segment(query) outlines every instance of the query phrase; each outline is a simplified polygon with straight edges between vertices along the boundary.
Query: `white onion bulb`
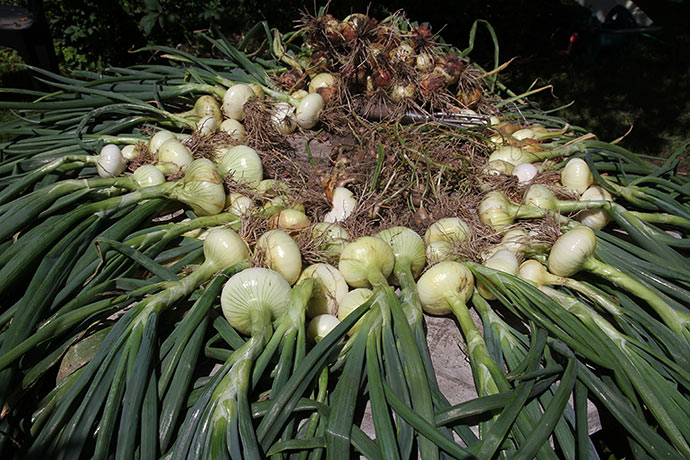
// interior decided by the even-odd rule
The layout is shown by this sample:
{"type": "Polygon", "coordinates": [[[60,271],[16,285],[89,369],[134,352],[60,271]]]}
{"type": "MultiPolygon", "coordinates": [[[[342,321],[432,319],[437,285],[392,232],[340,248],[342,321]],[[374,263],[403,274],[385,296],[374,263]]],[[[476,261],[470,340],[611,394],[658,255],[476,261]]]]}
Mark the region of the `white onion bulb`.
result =
{"type": "Polygon", "coordinates": [[[513,168],[512,175],[517,176],[519,184],[524,184],[529,182],[537,176],[538,170],[533,164],[529,163],[520,163],[513,168]]]}
{"type": "Polygon", "coordinates": [[[126,162],[119,147],[113,144],[106,144],[101,150],[98,156],[97,165],[98,176],[106,178],[119,176],[126,169],[126,162]]]}
{"type": "Polygon", "coordinates": [[[357,201],[351,191],[343,187],[336,187],[333,192],[332,200],[333,208],[324,216],[323,221],[329,223],[341,222],[348,218],[355,209],[357,205],[357,201]]]}
{"type": "Polygon", "coordinates": [[[295,119],[297,124],[302,128],[309,129],[315,126],[319,120],[319,116],[324,106],[324,101],[321,95],[317,93],[313,93],[304,97],[300,102],[295,112],[295,119]]]}
{"type": "Polygon", "coordinates": [[[301,252],[294,240],[286,233],[281,230],[269,230],[260,237],[256,244],[256,249],[263,253],[265,264],[270,268],[278,272],[292,285],[297,281],[302,270],[301,252]]]}
{"type": "Polygon", "coordinates": [[[323,263],[318,263],[306,267],[302,272],[297,282],[299,282],[304,279],[312,279],[315,281],[312,294],[307,305],[306,313],[308,317],[314,317],[323,314],[337,315],[340,303],[342,299],[348,292],[348,286],[343,276],[337,268],[329,264],[323,263]]]}
{"type": "Polygon", "coordinates": [[[572,158],[566,165],[561,172],[561,182],[566,189],[574,191],[581,195],[594,181],[592,174],[586,162],[579,158],[572,158]]]}
{"type": "Polygon", "coordinates": [[[243,142],[246,138],[246,131],[242,123],[234,119],[230,118],[223,121],[220,126],[220,130],[230,135],[232,139],[238,142],[243,142]]]}
{"type": "Polygon", "coordinates": [[[243,108],[245,103],[250,100],[256,98],[255,93],[249,85],[243,84],[236,84],[229,88],[224,95],[222,109],[226,116],[240,121],[244,120],[245,116],[243,108]]]}

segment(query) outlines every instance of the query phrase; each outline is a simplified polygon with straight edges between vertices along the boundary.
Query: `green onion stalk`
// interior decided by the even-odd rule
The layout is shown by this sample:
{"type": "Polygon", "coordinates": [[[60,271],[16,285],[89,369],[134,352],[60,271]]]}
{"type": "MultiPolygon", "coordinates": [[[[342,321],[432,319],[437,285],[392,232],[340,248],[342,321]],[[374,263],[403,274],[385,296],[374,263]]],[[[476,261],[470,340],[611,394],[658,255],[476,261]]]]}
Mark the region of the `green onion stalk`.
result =
{"type": "MultiPolygon", "coordinates": [[[[72,328],[88,318],[106,317],[123,308],[134,299],[142,295],[152,293],[164,287],[165,283],[179,279],[173,274],[187,262],[184,258],[167,270],[149,258],[154,257],[173,241],[185,233],[196,229],[224,225],[235,230],[239,230],[239,220],[233,213],[224,213],[213,216],[206,216],[182,222],[164,224],[138,232],[117,245],[115,241],[103,242],[100,249],[103,259],[108,263],[113,252],[121,256],[114,259],[116,266],[120,271],[112,272],[103,267],[102,271],[108,274],[108,278],[98,276],[88,281],[99,264],[103,263],[95,250],[92,257],[84,256],[80,262],[86,259],[83,270],[73,269],[73,275],[56,295],[48,298],[51,311],[56,311],[50,317],[40,322],[36,330],[14,346],[9,348],[10,340],[2,339],[6,350],[0,357],[0,370],[4,369],[26,353],[43,343],[70,332],[72,328]],[[134,290],[121,295],[105,296],[108,292],[112,291],[118,278],[128,271],[134,270],[138,267],[122,261],[127,257],[111,247],[127,247],[145,254],[149,261],[144,265],[154,276],[137,284],[134,290]]],[[[151,207],[160,208],[160,203],[151,201],[151,207]]],[[[140,259],[133,255],[142,267],[140,259]]],[[[196,244],[190,246],[196,248],[196,244]]]]}
{"type": "Polygon", "coordinates": [[[0,206],[0,210],[3,222],[0,232],[0,241],[5,239],[24,229],[27,224],[33,221],[38,217],[44,219],[66,207],[76,203],[82,206],[90,199],[87,195],[105,191],[110,195],[120,194],[124,191],[135,191],[144,187],[162,184],[165,180],[163,175],[156,167],[149,165],[145,165],[138,168],[133,175],[108,178],[70,179],[57,182],[43,187],[0,206]],[[61,204],[56,206],[56,202],[61,204]]]}
{"type": "Polygon", "coordinates": [[[663,431],[682,456],[690,456],[690,430],[686,422],[690,411],[690,403],[678,386],[683,386],[686,392],[690,383],[687,370],[676,366],[676,369],[667,369],[660,363],[655,366],[651,364],[654,360],[646,351],[645,345],[621,333],[609,322],[590,308],[575,298],[548,287],[541,287],[540,289],[583,322],[589,330],[601,336],[601,341],[619,364],[617,371],[623,371],[634,388],[663,431]],[[681,377],[671,383],[669,374],[681,377]]]}
{"type": "MultiPolygon", "coordinates": [[[[520,406],[524,405],[517,417],[520,422],[513,431],[519,445],[525,444],[528,437],[539,431],[541,436],[548,437],[551,433],[547,430],[541,431],[537,424],[543,416],[542,407],[547,407],[552,402],[558,387],[552,384],[546,387],[544,391],[539,393],[536,400],[530,401],[532,395],[526,393],[541,383],[536,380],[544,378],[546,382],[556,380],[545,361],[546,330],[542,328],[532,328],[531,340],[508,324],[493,310],[488,302],[475,291],[472,296],[472,304],[480,315],[484,326],[484,335],[492,357],[501,367],[505,366],[509,372],[507,379],[516,382],[515,394],[520,396],[515,397],[511,402],[515,409],[509,406],[505,407],[503,417],[516,411],[520,406]]],[[[573,421],[569,414],[568,408],[564,407],[557,423],[549,427],[553,432],[563,453],[569,458],[574,458],[575,450],[571,426],[573,421]]],[[[487,437],[492,441],[484,441],[483,452],[500,444],[502,438],[487,437]]],[[[545,441],[539,449],[542,456],[552,456],[553,452],[547,450],[545,441]]],[[[594,445],[589,440],[588,450],[594,451],[594,445]]]]}
{"type": "MultiPolygon", "coordinates": [[[[630,381],[627,367],[632,367],[616,358],[615,346],[608,337],[597,328],[591,328],[573,313],[529,283],[502,272],[489,269],[477,264],[467,263],[477,275],[491,281],[490,286],[501,286],[500,290],[494,291],[505,307],[513,311],[520,317],[526,317],[549,332],[557,341],[550,342],[551,346],[567,344],[575,352],[589,361],[589,365],[599,366],[613,371],[617,378],[616,384],[610,384],[610,388],[592,387],[594,394],[608,405],[610,403],[618,408],[620,404],[631,409],[635,403],[634,389],[630,381]],[[611,398],[616,399],[625,398],[625,402],[612,403],[611,398]]],[[[642,436],[648,436],[648,423],[644,419],[641,408],[637,406],[637,412],[631,410],[623,416],[624,411],[620,411],[615,415],[625,427],[630,430],[631,439],[643,440],[642,436]]],[[[658,437],[652,441],[650,446],[645,446],[650,452],[661,451],[667,452],[671,448],[664,439],[658,437]]],[[[669,366],[665,361],[666,369],[673,369],[674,365],[669,366]]],[[[631,341],[626,346],[634,346],[631,341]]],[[[674,378],[678,378],[680,374],[676,373],[674,378]]]]}
{"type": "Polygon", "coordinates": [[[141,419],[141,414],[146,412],[151,404],[157,404],[157,374],[154,369],[157,353],[158,323],[162,313],[192,293],[198,286],[207,281],[215,274],[230,267],[244,268],[248,257],[248,249],[244,241],[231,229],[215,229],[210,232],[204,243],[205,260],[197,269],[185,278],[164,284],[165,289],[143,299],[131,308],[120,318],[102,343],[95,355],[56,406],[48,419],[39,431],[28,453],[28,458],[36,458],[48,451],[56,452],[60,458],[71,458],[81,455],[85,448],[92,449],[91,458],[108,458],[112,453],[114,437],[117,437],[114,454],[117,459],[131,459],[138,445],[142,454],[157,453],[159,433],[141,419]],[[94,444],[88,441],[97,426],[98,430],[94,444]]]}
{"type": "MultiPolygon", "coordinates": [[[[256,267],[244,270],[228,280],[223,289],[221,304],[225,318],[235,330],[249,337],[247,341],[232,353],[203,391],[198,401],[189,411],[181,428],[181,435],[172,447],[170,459],[187,458],[190,453],[206,458],[234,457],[238,454],[245,458],[263,458],[263,452],[258,442],[251,416],[249,401],[250,392],[281,344],[283,349],[297,351],[297,355],[285,357],[281,354],[275,379],[283,380],[283,372],[289,372],[295,364],[291,358],[301,362],[301,357],[304,350],[304,327],[306,306],[312,294],[313,280],[303,280],[292,288],[279,273],[269,269],[256,267]]],[[[280,392],[280,385],[273,385],[272,398],[280,392]]]]}
{"type": "MultiPolygon", "coordinates": [[[[393,271],[396,263],[395,253],[389,244],[381,238],[368,236],[360,238],[346,245],[341,252],[338,268],[350,286],[356,288],[372,288],[374,292],[373,297],[379,306],[382,322],[380,336],[383,341],[392,341],[392,333],[398,340],[398,351],[394,355],[393,348],[385,347],[391,362],[396,354],[403,364],[402,371],[408,382],[409,397],[413,408],[427,420],[433,419],[433,402],[425,367],[407,317],[387,280],[393,271]]],[[[339,430],[351,424],[351,420],[329,420],[327,435],[328,450],[335,449],[328,455],[335,455],[348,449],[347,435],[344,439],[340,436],[339,430]]],[[[376,340],[372,339],[367,343],[362,344],[362,361],[367,354],[367,373],[374,376],[374,382],[379,382],[376,361],[369,362],[378,352],[374,353],[376,340]]],[[[419,436],[418,440],[420,453],[425,458],[434,458],[439,455],[438,446],[425,436],[419,436]]],[[[382,408],[376,422],[379,429],[390,434],[390,422],[382,408]]],[[[344,405],[353,404],[357,395],[352,395],[338,402],[344,405]]],[[[384,407],[377,392],[376,406],[384,407]]],[[[393,379],[395,369],[390,369],[389,379],[393,379]]],[[[399,447],[403,453],[407,448],[404,442],[399,447]]],[[[401,261],[400,270],[404,270],[405,262],[401,261]]],[[[389,446],[390,452],[395,452],[394,446],[389,446]]],[[[357,333],[357,337],[363,334],[361,329],[357,333]]],[[[372,398],[372,405],[376,402],[372,398]]],[[[376,336],[375,330],[372,336],[376,336]]]]}
{"type": "Polygon", "coordinates": [[[579,271],[584,270],[604,278],[647,302],[662,320],[671,330],[685,339],[685,341],[690,341],[690,316],[687,312],[672,307],[654,291],[640,281],[627,275],[622,271],[603,262],[595,257],[596,237],[593,231],[587,227],[576,227],[561,236],[551,248],[548,259],[548,267],[550,272],[557,276],[571,276],[579,271]]]}
{"type": "Polygon", "coordinates": [[[546,196],[540,196],[538,201],[536,194],[526,195],[527,201],[523,204],[515,203],[508,199],[502,191],[490,191],[479,204],[478,211],[480,221],[490,226],[497,232],[501,232],[514,223],[516,219],[542,218],[552,215],[559,217],[559,213],[569,213],[577,211],[608,207],[610,202],[603,200],[571,201],[556,200],[549,190],[542,186],[532,186],[533,190],[547,191],[546,196]]]}
{"type": "Polygon", "coordinates": [[[654,338],[679,365],[689,367],[690,363],[688,359],[690,352],[690,347],[665,325],[641,309],[633,310],[624,308],[607,295],[599,291],[588,283],[572,278],[561,276],[557,276],[549,272],[546,267],[536,260],[527,260],[520,265],[519,274],[520,278],[527,280],[538,286],[562,286],[578,292],[609,314],[623,330],[637,335],[640,327],[646,330],[654,338]]]}
{"type": "Polygon", "coordinates": [[[52,216],[24,234],[13,244],[6,249],[0,256],[0,293],[5,293],[13,283],[32,268],[32,264],[48,250],[53,243],[77,223],[85,219],[94,217],[98,219],[107,218],[119,210],[130,207],[148,199],[163,197],[181,202],[189,206],[199,216],[217,214],[224,208],[225,196],[222,178],[209,160],[201,159],[195,161],[187,170],[183,179],[143,188],[127,194],[83,206],[62,215],[52,216]]]}
{"type": "MultiPolygon", "coordinates": [[[[387,242],[394,251],[395,262],[392,275],[401,288],[400,304],[408,320],[424,366],[425,372],[436,405],[447,406],[448,402],[440,390],[436,378],[427,344],[423,319],[423,311],[415,279],[419,277],[426,263],[426,252],[424,242],[417,233],[406,227],[395,226],[379,232],[376,236],[387,242]]],[[[440,235],[448,240],[455,242],[469,232],[467,228],[449,219],[443,219],[431,226],[431,232],[427,231],[427,239],[433,240],[435,235],[440,235]],[[456,233],[455,229],[460,229],[461,236],[456,233]]],[[[423,414],[419,413],[424,417],[431,417],[431,414],[423,414]]],[[[419,403],[424,408],[423,401],[419,403]]]]}

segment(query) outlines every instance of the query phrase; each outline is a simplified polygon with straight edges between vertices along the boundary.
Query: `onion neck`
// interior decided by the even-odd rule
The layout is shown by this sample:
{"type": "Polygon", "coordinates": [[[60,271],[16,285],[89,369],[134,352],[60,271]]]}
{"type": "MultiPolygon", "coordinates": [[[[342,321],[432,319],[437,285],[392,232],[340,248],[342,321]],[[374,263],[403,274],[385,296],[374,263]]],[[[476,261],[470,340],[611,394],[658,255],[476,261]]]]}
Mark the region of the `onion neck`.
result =
{"type": "Polygon", "coordinates": [[[451,292],[446,294],[445,298],[456,317],[459,323],[465,337],[479,395],[484,396],[498,393],[500,390],[496,378],[499,374],[503,375],[491,357],[483,337],[476,326],[465,303],[459,294],[455,292],[451,292]]]}

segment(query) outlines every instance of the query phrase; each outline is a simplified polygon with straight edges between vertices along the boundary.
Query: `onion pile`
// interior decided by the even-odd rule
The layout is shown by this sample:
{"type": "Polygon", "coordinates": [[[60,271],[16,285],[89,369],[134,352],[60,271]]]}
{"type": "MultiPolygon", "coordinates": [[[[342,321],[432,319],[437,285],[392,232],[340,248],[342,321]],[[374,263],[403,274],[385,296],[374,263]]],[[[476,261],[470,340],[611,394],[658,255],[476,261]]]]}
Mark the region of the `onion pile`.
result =
{"type": "Polygon", "coordinates": [[[521,96],[484,86],[493,75],[470,63],[468,52],[443,43],[426,24],[411,23],[401,12],[379,20],[357,13],[340,20],[326,13],[301,16],[297,32],[267,36],[272,49],[239,49],[222,37],[207,37],[224,59],[190,56],[167,48],[163,63],[77,79],[45,73],[56,89],[32,102],[2,103],[22,115],[0,128],[16,137],[2,145],[0,168],[0,390],[4,411],[0,444],[17,448],[17,455],[109,458],[262,458],[275,455],[348,457],[353,453],[369,458],[545,458],[595,455],[587,424],[587,399],[597,400],[636,453],[665,458],[690,457],[690,357],[689,178],[675,173],[672,159],[662,167],[539,110],[521,96]],[[449,316],[458,326],[456,337],[471,366],[477,399],[454,406],[440,384],[427,338],[427,316],[449,316]],[[370,405],[375,437],[360,430],[359,411],[370,405]],[[119,78],[127,82],[117,94],[108,87],[119,78]]]}

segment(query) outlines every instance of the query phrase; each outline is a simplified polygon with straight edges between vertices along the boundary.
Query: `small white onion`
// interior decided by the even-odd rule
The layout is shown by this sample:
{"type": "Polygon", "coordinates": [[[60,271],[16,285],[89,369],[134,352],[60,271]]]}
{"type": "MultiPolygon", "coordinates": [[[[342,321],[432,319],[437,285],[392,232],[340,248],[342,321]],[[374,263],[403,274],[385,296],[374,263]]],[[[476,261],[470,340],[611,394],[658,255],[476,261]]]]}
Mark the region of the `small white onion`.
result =
{"type": "Polygon", "coordinates": [[[513,168],[512,175],[517,176],[519,184],[524,184],[529,182],[537,176],[538,170],[533,164],[529,163],[521,163],[513,168]]]}
{"type": "Polygon", "coordinates": [[[547,210],[558,210],[558,200],[552,191],[544,185],[538,184],[532,184],[523,197],[523,202],[525,205],[538,207],[547,210]]]}
{"type": "Polygon", "coordinates": [[[425,251],[425,257],[426,261],[429,266],[434,265],[449,258],[452,253],[452,246],[449,242],[445,241],[436,241],[427,245],[425,251]]]}
{"type": "Polygon", "coordinates": [[[282,276],[274,271],[258,267],[243,270],[230,278],[224,286],[221,295],[221,306],[223,314],[232,327],[248,336],[251,332],[252,320],[257,311],[269,311],[271,317],[275,319],[280,316],[287,310],[290,291],[290,286],[282,276]]]}
{"type": "Polygon", "coordinates": [[[142,165],[137,168],[132,175],[133,180],[136,182],[139,187],[145,187],[157,185],[161,184],[165,182],[165,178],[163,174],[159,169],[152,165],[142,165]]]}
{"type": "Polygon", "coordinates": [[[432,71],[435,65],[434,59],[432,54],[426,53],[421,53],[416,56],[415,61],[415,66],[418,71],[422,73],[428,73],[432,71]]]}
{"type": "MultiPolygon", "coordinates": [[[[514,253],[507,249],[501,249],[497,251],[483,263],[484,266],[516,276],[518,275],[519,265],[517,258],[514,253]]],[[[496,296],[481,282],[477,281],[477,290],[482,297],[488,300],[495,300],[496,296]]]]}
{"type": "Polygon", "coordinates": [[[286,233],[280,230],[269,230],[260,237],[256,244],[256,249],[262,252],[267,266],[281,274],[292,286],[297,280],[302,270],[302,265],[300,249],[292,238],[286,233]]]}
{"type": "MultiPolygon", "coordinates": [[[[577,214],[577,220],[587,227],[598,230],[602,229],[610,222],[611,218],[608,212],[604,209],[587,209],[577,214]]],[[[597,186],[591,186],[581,195],[580,200],[584,201],[597,200],[603,200],[612,201],[613,199],[610,193],[606,190],[597,186]]]]}
{"type": "Polygon", "coordinates": [[[156,133],[150,138],[148,146],[151,153],[155,155],[158,151],[162,144],[171,139],[176,139],[175,134],[169,131],[165,130],[161,130],[156,133]]]}
{"type": "Polygon", "coordinates": [[[298,232],[308,227],[311,223],[309,218],[302,210],[287,208],[289,209],[284,209],[272,216],[270,223],[273,228],[277,228],[290,233],[298,232]]]}
{"type": "Polygon", "coordinates": [[[234,181],[239,183],[258,184],[263,178],[263,168],[261,159],[256,151],[250,147],[243,145],[239,145],[229,149],[227,148],[219,149],[216,154],[220,159],[218,168],[220,173],[223,177],[229,177],[234,181]]]}
{"type": "Polygon", "coordinates": [[[317,93],[313,93],[304,97],[300,102],[295,112],[295,119],[297,124],[304,129],[309,129],[315,126],[319,120],[319,116],[324,106],[324,102],[322,96],[317,93]]]}
{"type": "Polygon", "coordinates": [[[223,121],[220,126],[220,130],[230,135],[232,139],[238,142],[243,142],[246,138],[246,131],[242,123],[234,119],[230,118],[223,121]]]}
{"type": "Polygon", "coordinates": [[[194,159],[192,155],[191,150],[175,138],[166,141],[161,145],[157,153],[159,163],[174,165],[176,170],[183,169],[189,166],[194,159]]]}
{"type": "Polygon", "coordinates": [[[229,88],[224,95],[222,109],[226,116],[240,121],[244,120],[245,116],[243,108],[245,103],[257,97],[254,91],[249,85],[243,84],[236,84],[229,88]]]}
{"type": "Polygon", "coordinates": [[[119,147],[113,144],[106,144],[101,150],[98,156],[97,165],[97,172],[100,177],[115,177],[120,175],[126,169],[126,162],[119,147]]]}
{"type": "Polygon", "coordinates": [[[205,136],[214,133],[218,128],[218,122],[216,118],[212,115],[206,115],[196,123],[196,130],[201,136],[205,136]]]}
{"type": "Polygon", "coordinates": [[[322,314],[312,318],[309,323],[307,329],[307,335],[308,339],[316,343],[317,343],[327,336],[332,330],[340,324],[340,320],[335,316],[328,314],[322,314]]]}
{"type": "Polygon", "coordinates": [[[536,134],[533,129],[529,128],[524,128],[516,131],[512,134],[512,137],[517,140],[532,139],[536,138],[536,134]]]}
{"type": "Polygon", "coordinates": [[[395,257],[392,248],[383,240],[377,237],[366,236],[359,238],[353,242],[346,245],[341,253],[338,268],[343,275],[347,283],[353,287],[369,287],[371,277],[377,277],[381,274],[384,279],[389,277],[393,270],[395,262],[395,257]]]}
{"type": "Polygon", "coordinates": [[[254,203],[252,199],[244,195],[235,192],[227,195],[226,199],[225,208],[233,212],[239,216],[246,216],[249,212],[254,206],[254,203]]]}
{"type": "Polygon", "coordinates": [[[592,174],[586,162],[579,158],[572,158],[566,165],[561,172],[561,182],[566,189],[574,191],[581,195],[594,181],[592,174]]]}
{"type": "Polygon", "coordinates": [[[306,267],[302,272],[297,282],[307,279],[312,279],[315,281],[312,295],[307,305],[306,313],[308,317],[314,317],[323,314],[337,315],[340,303],[342,299],[348,292],[348,286],[343,276],[337,268],[329,264],[323,263],[318,263],[306,267]]]}
{"type": "Polygon", "coordinates": [[[446,315],[453,311],[448,302],[448,296],[457,296],[458,300],[465,302],[470,298],[473,290],[474,278],[470,270],[460,263],[451,261],[445,261],[437,264],[428,269],[419,279],[417,284],[419,296],[424,311],[429,314],[436,315],[446,315]]]}
{"type": "MultiPolygon", "coordinates": [[[[367,288],[357,288],[350,291],[341,299],[338,311],[338,318],[341,322],[345,320],[346,317],[363,304],[374,294],[372,290],[367,288]]],[[[363,316],[352,326],[348,332],[348,335],[354,335],[360,328],[363,322],[363,316]]]]}
{"type": "Polygon", "coordinates": [[[121,153],[122,155],[125,160],[129,161],[135,158],[140,154],[139,150],[137,146],[133,144],[128,144],[130,145],[127,145],[121,149],[121,153]]]}
{"type": "Polygon", "coordinates": [[[406,99],[412,99],[415,95],[415,85],[411,83],[406,85],[400,84],[394,84],[391,88],[389,92],[390,99],[394,102],[400,102],[406,99]]]}
{"type": "Polygon", "coordinates": [[[429,245],[438,241],[445,241],[452,244],[460,244],[467,240],[470,234],[469,226],[462,220],[456,217],[449,217],[440,219],[432,223],[427,229],[424,235],[424,244],[429,245]]]}
{"type": "Polygon", "coordinates": [[[549,271],[555,275],[560,276],[568,277],[578,272],[588,258],[592,256],[596,247],[596,237],[593,231],[587,227],[578,227],[570,230],[559,238],[552,247],[548,259],[548,265],[549,271]]]}
{"type": "Polygon", "coordinates": [[[521,163],[533,163],[534,155],[527,151],[518,147],[507,145],[509,146],[498,147],[489,157],[489,162],[501,160],[511,164],[515,166],[521,163]]]}
{"type": "Polygon", "coordinates": [[[300,101],[305,97],[310,94],[308,91],[302,89],[300,90],[294,91],[294,92],[290,94],[290,96],[297,100],[301,100],[300,101]]]}

